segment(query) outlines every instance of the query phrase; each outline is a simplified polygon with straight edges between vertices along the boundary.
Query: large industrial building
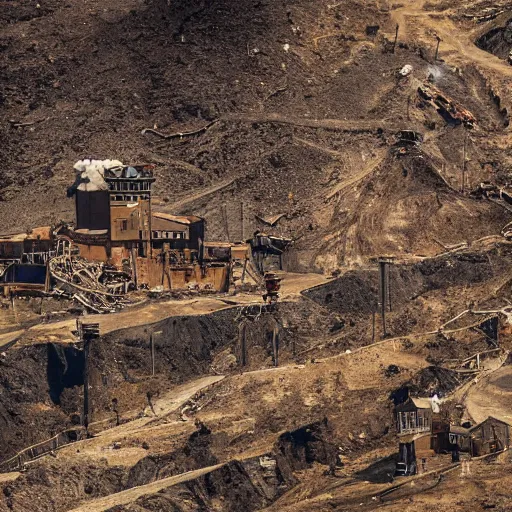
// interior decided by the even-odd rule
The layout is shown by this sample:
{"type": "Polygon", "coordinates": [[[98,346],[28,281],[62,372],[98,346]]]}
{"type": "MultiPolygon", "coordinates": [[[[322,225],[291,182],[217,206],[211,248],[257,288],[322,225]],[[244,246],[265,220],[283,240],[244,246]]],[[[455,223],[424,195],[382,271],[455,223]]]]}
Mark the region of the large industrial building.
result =
{"type": "Polygon", "coordinates": [[[111,272],[110,279],[116,272],[136,288],[177,290],[191,288],[225,292],[229,289],[232,260],[248,258],[248,245],[238,246],[232,251],[232,244],[210,242],[205,244],[205,221],[201,217],[152,211],[153,165],[124,166],[121,162],[109,160],[104,161],[86,160],[76,163],[77,179],[68,190],[68,196],[75,198],[76,220],[74,225],[65,224],[54,228],[37,229],[31,234],[0,238],[0,257],[5,265],[0,275],[5,288],[35,287],[49,289],[52,285],[52,276],[44,276],[57,266],[64,273],[66,265],[50,258],[62,257],[64,251],[69,258],[74,257],[86,262],[99,263],[111,272]],[[31,277],[37,269],[37,282],[31,283],[31,277]],[[214,257],[220,250],[222,257],[214,257]]]}

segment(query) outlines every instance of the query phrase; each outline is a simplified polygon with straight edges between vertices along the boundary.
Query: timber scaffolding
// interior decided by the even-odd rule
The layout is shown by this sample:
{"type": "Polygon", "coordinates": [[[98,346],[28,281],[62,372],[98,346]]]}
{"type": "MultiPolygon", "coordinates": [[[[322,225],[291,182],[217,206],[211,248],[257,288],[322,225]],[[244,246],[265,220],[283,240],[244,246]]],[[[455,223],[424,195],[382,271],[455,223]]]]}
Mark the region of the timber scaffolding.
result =
{"type": "Polygon", "coordinates": [[[28,462],[35,460],[55,451],[60,448],[69,444],[86,438],[86,429],[81,426],[60,432],[53,437],[49,439],[42,441],[24,449],[9,459],[0,464],[0,473],[5,473],[22,470],[28,462]]]}

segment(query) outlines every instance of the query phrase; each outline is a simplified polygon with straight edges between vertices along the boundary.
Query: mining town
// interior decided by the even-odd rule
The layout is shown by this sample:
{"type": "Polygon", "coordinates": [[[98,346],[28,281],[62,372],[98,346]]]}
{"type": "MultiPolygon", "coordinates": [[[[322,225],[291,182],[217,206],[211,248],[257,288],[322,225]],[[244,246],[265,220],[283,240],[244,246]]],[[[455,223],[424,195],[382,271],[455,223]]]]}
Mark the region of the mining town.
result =
{"type": "Polygon", "coordinates": [[[0,11],[0,512],[510,512],[512,508],[512,7],[510,0],[121,0],[3,0],[0,11]]]}

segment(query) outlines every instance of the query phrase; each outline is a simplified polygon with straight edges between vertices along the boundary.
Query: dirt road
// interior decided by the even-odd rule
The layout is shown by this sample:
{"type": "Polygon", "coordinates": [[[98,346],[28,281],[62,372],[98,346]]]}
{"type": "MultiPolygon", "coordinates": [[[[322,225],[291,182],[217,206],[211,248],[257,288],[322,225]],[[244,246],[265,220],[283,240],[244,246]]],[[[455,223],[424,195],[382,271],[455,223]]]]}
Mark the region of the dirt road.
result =
{"type": "Polygon", "coordinates": [[[16,330],[18,331],[11,332],[6,334],[0,335],[0,349],[6,350],[7,348],[16,342],[16,340],[26,331],[20,330],[16,330]]]}
{"type": "Polygon", "coordinates": [[[156,493],[161,490],[178,484],[192,480],[222,467],[222,463],[218,465],[212,466],[170,477],[159,480],[143,486],[133,488],[105,497],[87,502],[83,505],[70,511],[71,512],[98,512],[106,510],[116,506],[126,505],[135,501],[142,496],[156,493]]]}
{"type": "Polygon", "coordinates": [[[443,10],[437,11],[429,11],[424,9],[427,0],[414,0],[391,11],[391,16],[395,24],[399,25],[399,39],[408,39],[412,31],[416,31],[418,36],[423,36],[419,33],[423,28],[424,34],[430,34],[432,47],[436,43],[433,34],[437,34],[441,39],[440,54],[451,63],[466,64],[467,66],[468,61],[487,69],[497,72],[503,77],[512,78],[512,68],[506,62],[491,54],[478,48],[474,43],[474,36],[472,32],[460,28],[447,16],[452,12],[443,10]],[[441,18],[444,13],[445,17],[441,18]]]}
{"type": "MultiPolygon", "coordinates": [[[[164,431],[165,437],[183,430],[183,423],[159,425],[151,428],[150,424],[156,419],[162,419],[177,411],[192,397],[198,392],[224,379],[224,376],[207,376],[185,384],[166,393],[161,397],[156,399],[153,404],[156,415],[148,408],[145,416],[105,431],[101,432],[92,438],[80,441],[60,450],[58,454],[59,458],[69,457],[75,461],[79,458],[106,458],[109,464],[120,465],[133,465],[140,459],[147,455],[147,451],[138,445],[134,446],[128,440],[143,435],[146,441],[150,441],[152,436],[157,436],[164,431]],[[121,449],[112,449],[113,444],[117,442],[121,443],[121,449]]],[[[141,411],[132,411],[134,416],[141,411]]]]}
{"type": "Polygon", "coordinates": [[[476,423],[483,421],[489,416],[492,416],[507,422],[512,423],[512,367],[506,366],[497,370],[489,376],[480,380],[469,392],[466,401],[467,412],[476,423]]]}
{"type": "MultiPolygon", "coordinates": [[[[263,304],[260,294],[240,294],[233,296],[206,297],[202,296],[185,300],[171,300],[163,302],[154,302],[135,308],[128,308],[117,313],[102,315],[86,315],[80,319],[86,321],[93,321],[100,324],[100,333],[105,334],[121,329],[151,324],[175,316],[187,316],[204,315],[225,309],[252,304],[263,304]]],[[[73,332],[76,328],[76,318],[50,323],[42,323],[25,330],[18,330],[0,336],[0,347],[7,345],[23,335],[28,339],[24,343],[29,344],[42,342],[46,340],[72,343],[76,342],[73,332]]],[[[281,272],[283,279],[281,289],[281,300],[292,301],[298,300],[304,290],[326,283],[330,279],[322,274],[309,273],[301,274],[281,272]]]]}

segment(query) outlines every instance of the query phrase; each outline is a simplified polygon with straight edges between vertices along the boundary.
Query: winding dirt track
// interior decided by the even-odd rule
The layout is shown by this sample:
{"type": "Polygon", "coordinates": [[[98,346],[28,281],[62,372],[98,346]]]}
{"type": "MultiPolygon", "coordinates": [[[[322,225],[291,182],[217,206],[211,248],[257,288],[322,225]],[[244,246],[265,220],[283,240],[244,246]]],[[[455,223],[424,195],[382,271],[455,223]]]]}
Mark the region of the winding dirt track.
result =
{"type": "MultiPolygon", "coordinates": [[[[183,427],[184,423],[157,425],[153,428],[150,424],[156,419],[160,420],[176,412],[191,398],[197,393],[224,379],[224,376],[206,376],[197,379],[173,389],[154,401],[154,408],[156,416],[152,414],[101,432],[97,434],[92,438],[74,443],[59,450],[59,458],[68,457],[75,462],[83,458],[95,458],[99,459],[106,458],[110,465],[133,465],[139,460],[147,455],[147,451],[140,447],[130,447],[124,446],[119,450],[111,450],[113,443],[120,441],[126,444],[126,440],[136,438],[142,435],[148,435],[148,430],[165,430],[167,435],[172,435],[174,431],[178,430],[183,427]],[[78,447],[81,453],[76,453],[78,447]]],[[[138,412],[134,410],[133,415],[138,412]]]]}
{"type": "Polygon", "coordinates": [[[126,505],[135,501],[142,496],[156,493],[161,490],[185,482],[192,480],[220,468],[223,464],[207,467],[159,480],[143,486],[131,488],[127,490],[101,498],[87,502],[83,505],[70,511],[73,512],[98,512],[110,509],[115,506],[126,505]]]}
{"type": "MultiPolygon", "coordinates": [[[[203,315],[230,308],[255,304],[263,304],[260,294],[240,294],[235,296],[217,297],[207,297],[201,296],[193,299],[181,300],[171,300],[163,302],[152,302],[136,308],[128,308],[120,312],[106,315],[90,315],[81,318],[84,320],[89,320],[99,323],[101,334],[105,334],[118,330],[155,323],[171,317],[203,315]]],[[[5,344],[11,343],[15,338],[28,335],[28,340],[22,343],[27,344],[39,343],[58,339],[60,343],[73,343],[77,341],[72,333],[76,328],[76,318],[47,324],[39,324],[24,331],[17,331],[0,336],[0,348],[5,344]]],[[[294,301],[299,300],[302,291],[325,283],[330,279],[320,274],[282,273],[283,277],[281,292],[281,301],[294,301]]]]}
{"type": "MultiPolygon", "coordinates": [[[[399,39],[406,39],[413,27],[418,31],[422,28],[426,34],[436,34],[441,38],[440,55],[452,63],[466,64],[471,63],[499,73],[503,77],[512,78],[512,66],[495,56],[477,47],[474,43],[473,32],[460,29],[448,16],[454,13],[450,10],[428,11],[424,9],[427,0],[414,0],[398,8],[391,11],[392,21],[400,26],[399,39]]],[[[436,40],[431,36],[432,46],[436,40]]]]}
{"type": "Polygon", "coordinates": [[[485,420],[488,416],[492,416],[512,424],[512,368],[508,365],[497,370],[490,375],[480,380],[470,391],[466,399],[466,407],[468,413],[474,421],[478,423],[485,420]]]}

